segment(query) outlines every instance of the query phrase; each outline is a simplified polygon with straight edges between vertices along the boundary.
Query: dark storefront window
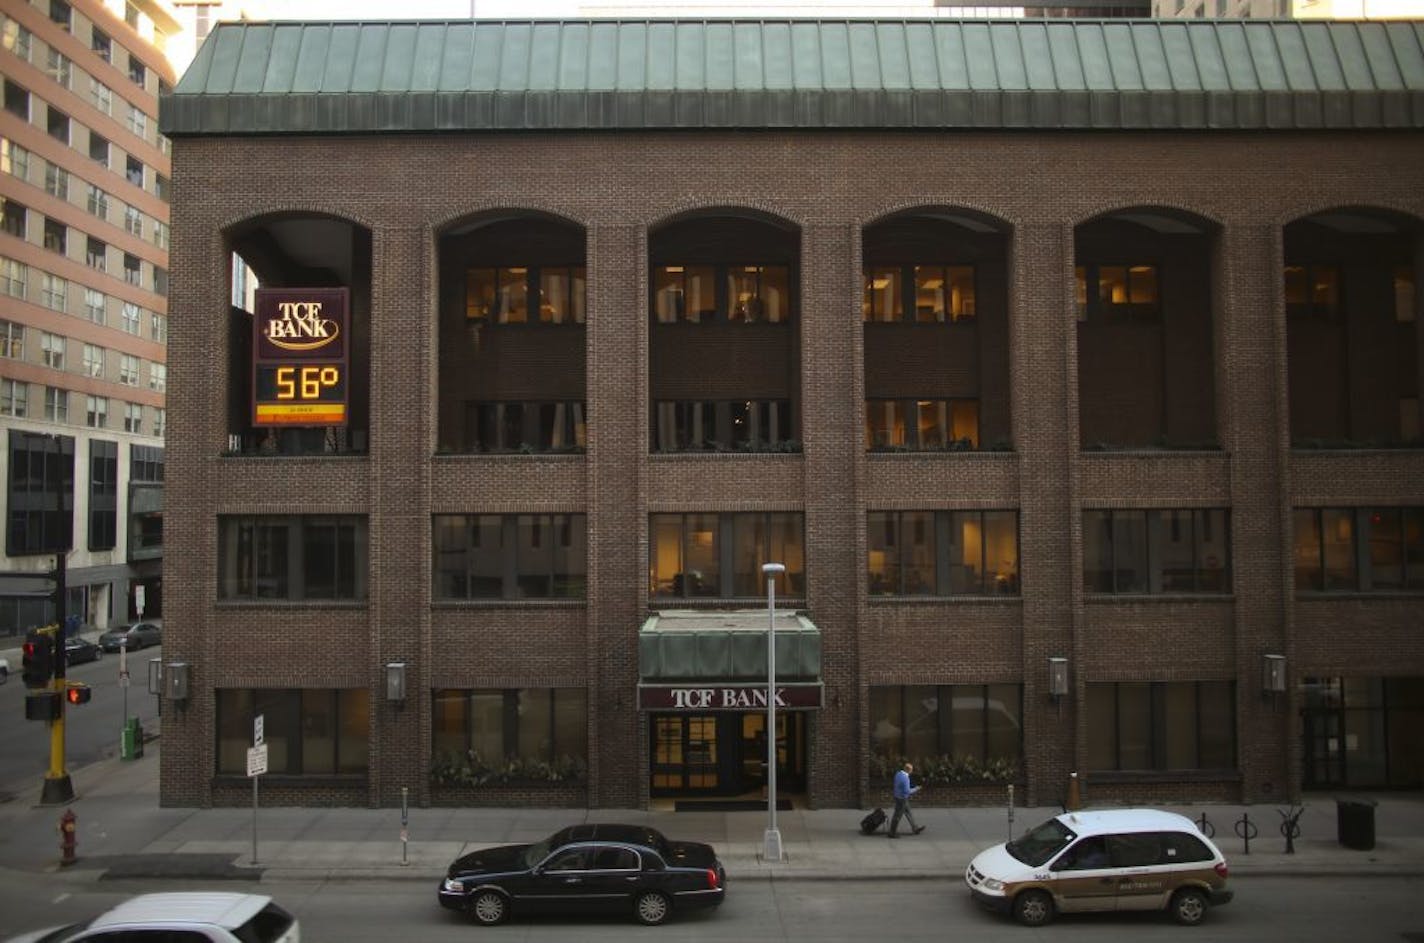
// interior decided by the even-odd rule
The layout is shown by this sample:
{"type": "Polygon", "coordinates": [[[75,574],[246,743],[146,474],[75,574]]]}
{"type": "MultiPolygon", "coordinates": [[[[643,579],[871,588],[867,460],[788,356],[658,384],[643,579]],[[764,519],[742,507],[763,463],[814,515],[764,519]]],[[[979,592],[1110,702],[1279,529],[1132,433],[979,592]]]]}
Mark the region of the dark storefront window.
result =
{"type": "Polygon", "coordinates": [[[434,597],[439,600],[502,599],[584,599],[587,569],[586,516],[581,514],[557,514],[553,515],[435,515],[432,522],[434,597]]]}
{"type": "Polygon", "coordinates": [[[1304,765],[1303,784],[1308,788],[1346,787],[1363,788],[1418,788],[1424,784],[1424,744],[1417,733],[1424,725],[1424,678],[1415,677],[1377,678],[1305,678],[1304,685],[1305,704],[1301,715],[1304,765]]]}
{"type": "Polygon", "coordinates": [[[867,522],[869,591],[871,595],[940,596],[963,595],[1017,595],[1019,589],[1018,516],[1016,510],[988,511],[913,511],[869,512],[867,522]]]}
{"type": "Polygon", "coordinates": [[[1116,771],[1208,769],[1225,770],[1236,769],[1235,714],[1235,683],[1227,681],[1149,682],[1093,683],[1087,684],[1088,736],[1089,770],[1116,771]]]}
{"type": "Polygon", "coordinates": [[[217,774],[245,776],[247,751],[252,743],[255,716],[262,715],[269,774],[302,776],[365,775],[368,770],[369,742],[369,691],[354,689],[217,689],[217,774]]]}
{"type": "Polygon", "coordinates": [[[95,439],[90,441],[89,528],[87,544],[89,550],[94,551],[113,549],[116,544],[117,510],[118,443],[95,439]]]}
{"type": "Polygon", "coordinates": [[[1084,510],[1083,515],[1083,586],[1088,594],[1144,594],[1223,593],[1231,592],[1231,571],[1229,513],[1224,509],[1187,509],[1183,510],[1084,510]]]}
{"type": "Polygon", "coordinates": [[[770,562],[784,563],[786,570],[777,580],[777,592],[792,596],[804,595],[804,557],[803,517],[802,513],[653,514],[650,519],[650,595],[655,598],[762,598],[767,592],[761,565],[770,562]]]}
{"type": "Polygon", "coordinates": [[[906,759],[915,764],[917,776],[931,782],[1006,782],[1016,780],[1022,765],[1022,687],[1016,684],[970,685],[880,686],[870,688],[870,747],[872,771],[878,778],[888,778],[906,759]]]}
{"type": "Polygon", "coordinates": [[[1296,508],[1293,515],[1294,529],[1295,586],[1297,592],[1418,592],[1424,589],[1424,507],[1377,507],[1373,508],[1296,508]]]}
{"type": "Polygon", "coordinates": [[[363,516],[224,516],[219,518],[219,598],[230,600],[365,600],[367,592],[367,522],[363,516]]]}
{"type": "Polygon", "coordinates": [[[50,436],[11,429],[9,437],[9,459],[7,541],[7,555],[16,556],[50,553],[71,547],[75,439],[69,436],[50,436]]]}
{"type": "Polygon", "coordinates": [[[433,695],[432,746],[438,762],[467,766],[475,776],[512,765],[533,777],[538,764],[570,774],[587,768],[587,721],[586,692],[581,688],[528,688],[514,689],[435,690],[433,695]]]}
{"type": "Polygon", "coordinates": [[[131,445],[130,480],[137,482],[164,482],[165,454],[163,447],[136,445],[131,445]]]}

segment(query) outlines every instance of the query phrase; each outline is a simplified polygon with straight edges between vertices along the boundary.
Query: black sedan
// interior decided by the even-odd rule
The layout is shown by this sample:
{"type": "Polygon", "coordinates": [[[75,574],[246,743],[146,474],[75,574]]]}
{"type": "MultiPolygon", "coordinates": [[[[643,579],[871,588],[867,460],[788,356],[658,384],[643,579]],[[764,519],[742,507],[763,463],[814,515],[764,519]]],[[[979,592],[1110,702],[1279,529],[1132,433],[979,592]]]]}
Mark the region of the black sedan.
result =
{"type": "Polygon", "coordinates": [[[101,646],[80,636],[71,636],[65,640],[65,654],[66,664],[71,665],[100,660],[104,654],[101,646]]]}
{"type": "Polygon", "coordinates": [[[153,622],[136,622],[131,624],[118,627],[105,632],[100,636],[99,643],[105,652],[116,652],[126,645],[128,651],[132,652],[150,646],[162,645],[161,625],[153,622]]]}
{"type": "Polygon", "coordinates": [[[442,906],[465,913],[481,924],[494,925],[515,913],[594,913],[631,914],[644,925],[662,924],[675,911],[720,905],[724,897],[725,871],[712,846],[702,843],[669,841],[657,830],[640,825],[585,824],[567,827],[538,843],[491,847],[462,856],[451,865],[437,895],[442,906]]]}

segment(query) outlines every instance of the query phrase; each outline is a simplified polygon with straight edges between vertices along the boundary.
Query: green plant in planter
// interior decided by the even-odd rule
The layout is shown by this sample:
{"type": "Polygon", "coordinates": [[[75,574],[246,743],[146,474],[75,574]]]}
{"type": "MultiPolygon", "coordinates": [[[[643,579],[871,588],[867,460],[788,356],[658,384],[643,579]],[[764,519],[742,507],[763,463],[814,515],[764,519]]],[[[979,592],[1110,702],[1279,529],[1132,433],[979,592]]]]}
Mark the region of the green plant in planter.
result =
{"type": "Polygon", "coordinates": [[[432,759],[430,774],[432,784],[439,786],[453,786],[476,787],[488,785],[533,784],[552,784],[584,781],[587,773],[586,763],[578,757],[562,756],[549,760],[510,756],[494,761],[487,761],[476,751],[459,752],[446,750],[437,752],[432,759]]]}
{"type": "MultiPolygon", "coordinates": [[[[1019,765],[1016,759],[1002,757],[985,760],[972,756],[956,757],[949,754],[910,759],[915,768],[915,778],[927,786],[939,786],[1010,783],[1019,779],[1019,765]]],[[[870,764],[870,772],[872,780],[888,780],[900,764],[887,755],[873,755],[870,764]]]]}

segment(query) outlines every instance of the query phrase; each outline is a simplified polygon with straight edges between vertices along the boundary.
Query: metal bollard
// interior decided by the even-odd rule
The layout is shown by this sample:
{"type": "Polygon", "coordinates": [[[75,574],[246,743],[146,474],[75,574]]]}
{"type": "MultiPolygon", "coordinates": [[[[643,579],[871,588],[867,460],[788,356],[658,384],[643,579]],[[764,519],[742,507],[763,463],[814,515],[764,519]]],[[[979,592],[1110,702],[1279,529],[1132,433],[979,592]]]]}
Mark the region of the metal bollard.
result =
{"type": "Polygon", "coordinates": [[[1234,830],[1238,837],[1243,838],[1244,848],[1243,853],[1249,855],[1250,851],[1250,840],[1258,835],[1258,830],[1255,824],[1250,822],[1248,813],[1243,812],[1241,820],[1235,823],[1234,830]]]}
{"type": "Polygon", "coordinates": [[[408,799],[409,787],[402,786],[401,791],[401,832],[402,854],[401,866],[409,866],[408,853],[408,799]]]}

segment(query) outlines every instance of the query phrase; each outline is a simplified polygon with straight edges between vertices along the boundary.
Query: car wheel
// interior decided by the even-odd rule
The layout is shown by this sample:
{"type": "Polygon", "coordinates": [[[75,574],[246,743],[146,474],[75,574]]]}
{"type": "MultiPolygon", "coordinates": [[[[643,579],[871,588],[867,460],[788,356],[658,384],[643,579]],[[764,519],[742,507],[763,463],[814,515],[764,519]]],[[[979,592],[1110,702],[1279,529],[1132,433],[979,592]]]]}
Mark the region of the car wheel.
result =
{"type": "Polygon", "coordinates": [[[646,892],[639,895],[635,901],[635,914],[640,923],[651,926],[661,924],[667,920],[671,909],[669,900],[664,894],[657,892],[646,892]]]}
{"type": "Polygon", "coordinates": [[[1170,907],[1171,913],[1176,922],[1183,925],[1192,926],[1199,924],[1205,917],[1208,906],[1207,898],[1199,889],[1187,888],[1179,891],[1172,899],[1170,907]]]}
{"type": "Polygon", "coordinates": [[[1033,927],[1041,926],[1049,922],[1054,917],[1054,906],[1050,894],[1040,890],[1029,890],[1018,895],[1014,900],[1013,911],[1015,918],[1023,925],[1033,927]]]}
{"type": "Polygon", "coordinates": [[[498,924],[505,920],[508,914],[508,902],[504,896],[495,890],[483,890],[476,893],[468,905],[468,913],[478,923],[489,926],[498,924]]]}

